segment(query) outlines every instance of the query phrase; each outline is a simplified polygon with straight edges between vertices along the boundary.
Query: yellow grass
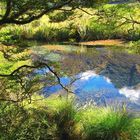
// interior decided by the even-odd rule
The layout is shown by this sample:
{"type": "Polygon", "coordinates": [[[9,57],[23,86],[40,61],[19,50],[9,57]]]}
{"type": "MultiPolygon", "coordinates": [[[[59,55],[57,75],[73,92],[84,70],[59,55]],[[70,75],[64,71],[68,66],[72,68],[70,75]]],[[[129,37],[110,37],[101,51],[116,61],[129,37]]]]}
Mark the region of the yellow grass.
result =
{"type": "Polygon", "coordinates": [[[112,40],[114,39],[110,40],[102,40],[92,41],[84,42],[80,42],[81,45],[121,45],[125,43],[124,41],[118,39],[112,40]]]}

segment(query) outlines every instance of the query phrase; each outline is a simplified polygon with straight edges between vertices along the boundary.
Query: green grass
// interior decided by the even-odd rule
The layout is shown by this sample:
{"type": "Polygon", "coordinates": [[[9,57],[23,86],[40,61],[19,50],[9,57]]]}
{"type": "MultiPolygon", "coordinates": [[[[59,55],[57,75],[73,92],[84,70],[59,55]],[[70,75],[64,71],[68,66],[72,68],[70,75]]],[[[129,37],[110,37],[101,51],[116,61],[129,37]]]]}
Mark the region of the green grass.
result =
{"type": "Polygon", "coordinates": [[[98,7],[100,11],[104,11],[108,13],[108,17],[105,13],[100,21],[98,18],[100,17],[95,14],[96,13],[98,9],[85,8],[84,10],[88,11],[90,13],[94,15],[92,16],[80,10],[76,10],[64,16],[62,12],[55,11],[55,12],[47,16],[43,16],[42,18],[27,25],[18,26],[14,25],[5,27],[2,28],[0,32],[0,41],[3,42],[15,43],[17,39],[22,40],[26,39],[31,40],[35,40],[51,42],[73,41],[86,41],[90,40],[107,39],[118,39],[133,40],[135,41],[140,39],[140,31],[139,24],[135,24],[134,29],[133,28],[133,24],[128,22],[127,23],[120,26],[124,21],[124,17],[129,18],[131,21],[131,16],[135,20],[139,21],[139,14],[138,10],[140,7],[139,3],[131,3],[133,4],[113,5],[106,5],[102,7],[98,7]]]}
{"type": "Polygon", "coordinates": [[[87,139],[90,140],[121,140],[128,140],[130,137],[131,133],[129,129],[129,128],[131,125],[131,121],[133,120],[126,112],[120,111],[116,111],[109,108],[93,108],[82,112],[84,113],[80,115],[83,116],[82,120],[85,133],[87,139]]]}
{"type": "MultiPolygon", "coordinates": [[[[3,140],[52,140],[50,139],[59,140],[140,140],[140,118],[136,118],[131,114],[122,109],[118,110],[110,108],[90,106],[85,108],[83,107],[78,108],[75,104],[74,99],[66,99],[62,97],[52,97],[43,99],[39,96],[33,96],[31,104],[26,101],[22,103],[16,104],[0,102],[0,139],[3,140]]],[[[132,27],[128,24],[115,29],[115,24],[119,24],[123,21],[115,22],[118,21],[117,17],[111,18],[109,24],[106,24],[106,19],[102,20],[102,22],[97,22],[97,16],[91,18],[88,14],[84,13],[77,9],[74,13],[75,19],[70,15],[66,17],[60,14],[60,18],[68,18],[68,20],[56,22],[51,22],[47,16],[42,17],[41,19],[33,22],[28,25],[18,26],[14,25],[5,27],[1,29],[0,34],[0,41],[6,45],[15,44],[24,48],[24,51],[11,48],[15,52],[8,51],[11,61],[4,58],[2,53],[0,53],[0,73],[8,74],[14,70],[18,67],[25,64],[31,64],[31,60],[25,58],[29,56],[28,48],[26,51],[26,46],[31,45],[20,41],[29,40],[35,40],[52,42],[71,41],[80,41],[102,39],[111,39],[118,38],[132,40],[136,40],[140,39],[140,30],[138,24],[134,30],[130,32],[127,31],[132,27]]],[[[116,8],[118,12],[116,16],[120,15],[125,15],[129,17],[129,14],[133,14],[136,19],[138,19],[138,10],[139,6],[134,5],[129,11],[127,10],[129,5],[122,7],[118,7],[116,4],[116,7],[106,5],[104,8],[106,11],[116,8]]],[[[126,48],[130,53],[135,53],[139,54],[139,42],[131,41],[126,48]]],[[[55,14],[51,16],[51,20],[61,20],[58,18],[54,18],[55,14]]],[[[4,92],[6,93],[1,93],[1,96],[8,92],[8,95],[12,95],[9,90],[4,92]]],[[[89,9],[84,9],[94,13],[97,10],[89,9]]],[[[17,92],[16,88],[13,93],[17,92]]]]}
{"type": "MultiPolygon", "coordinates": [[[[52,97],[44,99],[43,97],[35,96],[31,99],[34,100],[30,105],[25,100],[24,106],[17,109],[17,106],[11,105],[11,107],[6,107],[4,112],[0,112],[1,122],[6,115],[5,120],[0,127],[1,131],[0,133],[1,139],[26,139],[40,140],[41,139],[46,140],[50,139],[59,140],[67,140],[65,139],[72,140],[140,140],[140,119],[135,117],[128,113],[124,110],[116,110],[109,108],[90,106],[85,108],[83,107],[76,107],[74,100],[72,98],[67,100],[62,97],[52,97]],[[10,123],[6,122],[7,118],[11,119],[10,123]]],[[[2,111],[2,105],[0,109],[2,111]]]]}

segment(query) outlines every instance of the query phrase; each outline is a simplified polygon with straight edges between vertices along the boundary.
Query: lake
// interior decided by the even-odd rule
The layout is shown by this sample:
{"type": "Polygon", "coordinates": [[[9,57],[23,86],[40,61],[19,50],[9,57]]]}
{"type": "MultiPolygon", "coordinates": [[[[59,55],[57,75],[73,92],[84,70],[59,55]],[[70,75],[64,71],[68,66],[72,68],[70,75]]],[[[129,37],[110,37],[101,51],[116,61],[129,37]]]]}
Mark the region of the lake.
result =
{"type": "MultiPolygon", "coordinates": [[[[133,53],[131,53],[122,46],[87,46],[65,45],[48,45],[44,44],[34,47],[33,50],[34,54],[42,56],[46,61],[50,61],[55,63],[59,63],[60,74],[58,74],[60,78],[62,84],[71,90],[76,96],[77,100],[81,102],[82,104],[87,103],[92,103],[101,106],[120,106],[125,105],[129,110],[140,111],[140,55],[133,53]]],[[[59,84],[56,84],[52,86],[47,86],[43,88],[42,93],[44,95],[47,97],[53,94],[58,94],[66,92],[59,84]]],[[[35,73],[41,74],[45,74],[49,71],[47,68],[43,68],[35,71],[35,73]]],[[[54,69],[55,71],[55,66],[54,69]]]]}

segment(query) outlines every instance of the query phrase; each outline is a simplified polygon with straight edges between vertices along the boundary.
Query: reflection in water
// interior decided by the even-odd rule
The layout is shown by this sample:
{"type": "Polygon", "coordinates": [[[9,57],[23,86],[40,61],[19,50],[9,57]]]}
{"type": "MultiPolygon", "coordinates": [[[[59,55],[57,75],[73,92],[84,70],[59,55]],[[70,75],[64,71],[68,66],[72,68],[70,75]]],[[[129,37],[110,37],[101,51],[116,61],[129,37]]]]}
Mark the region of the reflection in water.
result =
{"type": "Polygon", "coordinates": [[[139,100],[140,96],[140,89],[136,89],[125,87],[121,89],[120,88],[119,92],[124,95],[132,101],[137,102],[139,100]]]}
{"type": "MultiPolygon", "coordinates": [[[[70,87],[77,96],[78,99],[82,101],[87,101],[92,99],[97,105],[101,105],[108,104],[108,105],[116,103],[126,103],[129,108],[132,109],[138,110],[140,106],[140,56],[138,55],[130,54],[126,52],[121,49],[115,47],[115,49],[111,48],[112,47],[106,48],[92,48],[76,46],[59,46],[51,48],[50,50],[49,56],[53,55],[53,58],[57,58],[50,61],[55,61],[60,62],[61,70],[65,73],[65,77],[61,76],[60,80],[61,80],[62,84],[66,86],[71,83],[71,77],[75,77],[77,79],[70,87]],[[66,48],[66,52],[65,49],[63,49],[66,48]]],[[[57,93],[58,91],[62,90],[60,85],[56,85],[52,86],[43,88],[43,93],[47,96],[53,93],[57,93]]],[[[47,48],[47,46],[42,46],[42,52],[44,47],[47,48]]],[[[47,54],[45,57],[48,59],[47,54]]]]}
{"type": "MultiPolygon", "coordinates": [[[[102,105],[107,104],[109,105],[115,102],[118,103],[125,103],[132,109],[133,106],[133,109],[137,109],[139,107],[140,107],[139,101],[140,95],[140,90],[126,87],[121,89],[117,89],[113,84],[109,78],[97,74],[93,71],[86,71],[75,76],[77,80],[71,85],[71,88],[75,94],[78,100],[82,101],[83,103],[84,101],[86,102],[91,100],[95,102],[98,105],[102,105]],[[137,108],[135,108],[136,106],[137,108]]],[[[43,90],[43,94],[46,96],[48,96],[52,94],[57,93],[61,90],[61,93],[63,89],[62,88],[60,85],[55,85],[50,87],[45,87],[43,90]]],[[[71,81],[70,77],[61,77],[61,83],[65,86],[69,85],[71,81]]],[[[44,74],[44,71],[47,72],[49,71],[42,69],[42,73],[41,70],[37,71],[41,74],[44,74]]]]}
{"type": "MultiPolygon", "coordinates": [[[[114,85],[111,83],[109,79],[103,76],[98,75],[93,72],[91,74],[91,71],[89,71],[79,74],[85,77],[81,77],[81,79],[76,82],[75,82],[74,86],[75,88],[75,92],[79,97],[79,98],[87,100],[89,99],[93,99],[94,100],[95,98],[99,99],[104,100],[104,98],[109,99],[114,99],[112,98],[116,97],[114,98],[119,97],[121,96],[118,91],[118,89],[116,89],[114,85]]],[[[97,103],[99,102],[97,101],[96,101],[97,103]]]]}

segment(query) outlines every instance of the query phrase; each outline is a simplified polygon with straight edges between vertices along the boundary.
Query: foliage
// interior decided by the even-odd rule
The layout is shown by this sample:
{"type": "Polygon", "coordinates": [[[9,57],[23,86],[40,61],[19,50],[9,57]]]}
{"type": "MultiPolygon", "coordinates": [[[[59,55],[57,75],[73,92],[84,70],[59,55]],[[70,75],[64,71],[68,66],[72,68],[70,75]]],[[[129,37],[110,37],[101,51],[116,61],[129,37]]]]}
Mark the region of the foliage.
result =
{"type": "Polygon", "coordinates": [[[91,140],[89,139],[96,140],[104,140],[108,139],[113,140],[113,139],[120,140],[120,139],[125,140],[139,140],[139,134],[140,130],[139,123],[140,123],[139,119],[129,115],[126,111],[122,110],[114,110],[110,108],[91,107],[91,106],[87,107],[83,107],[77,108],[74,103],[72,98],[67,100],[63,97],[51,97],[44,99],[44,97],[38,96],[33,96],[31,105],[25,100],[24,102],[17,105],[11,104],[7,105],[3,103],[0,108],[0,118],[1,116],[0,123],[2,124],[0,127],[0,133],[1,139],[14,139],[14,140],[18,139],[25,140],[23,139],[40,140],[46,140],[50,139],[59,140],[67,139],[72,140],[91,140]]]}
{"type": "Polygon", "coordinates": [[[1,11],[0,20],[0,25],[11,24],[26,24],[31,22],[40,18],[44,15],[54,11],[57,10],[62,10],[61,8],[65,7],[67,6],[72,8],[73,9],[77,8],[78,7],[85,6],[83,7],[92,6],[95,4],[101,4],[109,1],[107,0],[101,0],[103,1],[95,0],[87,0],[89,1],[81,0],[74,0],[76,1],[70,0],[41,0],[43,1],[37,0],[34,3],[34,0],[20,0],[22,1],[14,0],[3,0],[0,2],[0,6],[2,7],[0,11],[1,11]]]}
{"type": "Polygon", "coordinates": [[[129,53],[131,53],[140,54],[140,45],[139,47],[140,41],[130,41],[128,46],[126,47],[129,53]]]}
{"type": "MultiPolygon", "coordinates": [[[[15,43],[17,39],[18,40],[22,40],[26,39],[31,40],[40,40],[49,42],[74,41],[83,41],[103,39],[114,39],[135,40],[133,41],[139,40],[140,35],[139,24],[139,13],[137,12],[139,8],[139,4],[132,3],[132,4],[111,5],[107,4],[98,8],[93,9],[91,8],[83,8],[84,11],[77,9],[65,13],[64,15],[63,11],[58,10],[51,13],[47,16],[42,17],[39,21],[35,21],[27,25],[19,26],[8,26],[4,28],[1,29],[0,41],[3,42],[15,43]]],[[[65,10],[69,10],[69,8],[65,8],[65,10]]]]}
{"type": "Polygon", "coordinates": [[[88,140],[109,140],[107,139],[114,140],[120,140],[118,139],[124,140],[128,140],[130,136],[128,135],[132,133],[129,132],[129,128],[131,125],[131,121],[132,119],[126,112],[122,111],[116,111],[108,108],[102,109],[100,109],[92,108],[85,111],[84,110],[82,114],[79,115],[83,116],[82,120],[81,120],[83,123],[85,133],[88,140]]]}
{"type": "MultiPolygon", "coordinates": [[[[48,140],[52,139],[57,140],[91,140],[140,140],[140,119],[133,116],[124,110],[118,110],[110,108],[92,107],[94,106],[86,107],[82,107],[78,108],[73,100],[74,99],[66,99],[61,96],[57,98],[52,97],[46,98],[35,94],[44,87],[51,84],[54,79],[53,75],[47,77],[34,73],[34,78],[31,74],[36,69],[29,70],[25,68],[19,71],[14,77],[0,78],[0,126],[0,140],[48,140]],[[44,86],[41,81],[45,81],[49,79],[44,86]],[[22,73],[21,77],[18,76],[22,73]]],[[[41,1],[37,0],[35,4],[33,0],[15,0],[11,1],[5,0],[1,0],[0,6],[4,6],[4,9],[0,9],[1,14],[0,25],[8,23],[24,24],[34,21],[28,25],[16,26],[18,25],[11,25],[1,28],[0,35],[0,42],[2,43],[0,47],[0,73],[8,74],[23,65],[32,64],[30,59],[31,51],[26,47],[33,46],[24,40],[38,40],[51,42],[58,41],[82,41],[96,39],[101,39],[118,38],[132,40],[138,40],[140,35],[139,24],[139,12],[138,14],[139,5],[132,4],[114,5],[106,5],[97,9],[85,8],[93,6],[91,3],[99,3],[100,1],[93,0],[87,1],[81,0],[70,2],[72,1],[56,0],[52,1],[46,0],[41,1]],[[67,6],[65,9],[59,9],[69,4],[72,9],[68,12],[67,6]],[[75,9],[79,6],[85,9],[75,9]],[[33,21],[41,17],[41,20],[33,21]],[[19,47],[15,48],[15,43],[19,47]],[[42,16],[45,14],[49,14],[43,17],[42,16]],[[51,14],[50,11],[54,11],[51,14]],[[96,16],[92,16],[94,13],[96,16]],[[84,10],[88,12],[83,12],[84,10]]],[[[130,42],[126,48],[131,53],[135,52],[135,53],[139,54],[139,42],[130,42]]]]}

